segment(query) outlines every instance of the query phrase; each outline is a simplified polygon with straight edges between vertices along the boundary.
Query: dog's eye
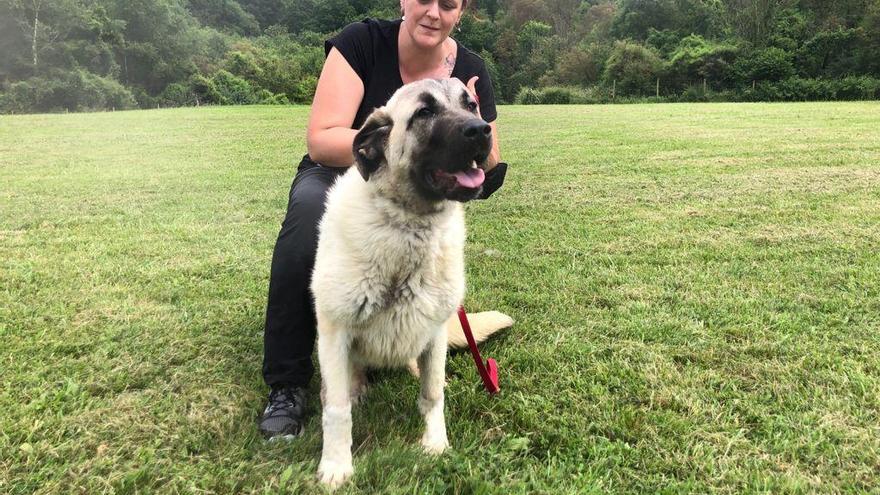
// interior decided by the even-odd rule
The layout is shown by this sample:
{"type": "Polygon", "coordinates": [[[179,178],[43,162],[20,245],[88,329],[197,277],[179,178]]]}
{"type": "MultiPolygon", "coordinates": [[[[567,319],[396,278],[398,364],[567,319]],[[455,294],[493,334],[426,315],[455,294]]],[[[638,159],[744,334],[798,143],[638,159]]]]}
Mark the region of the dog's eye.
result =
{"type": "Polygon", "coordinates": [[[427,118],[431,117],[435,114],[434,113],[431,109],[427,107],[423,107],[416,112],[416,117],[427,118]]]}
{"type": "Polygon", "coordinates": [[[476,112],[477,108],[477,103],[472,101],[469,101],[467,104],[467,109],[471,112],[476,112]]]}

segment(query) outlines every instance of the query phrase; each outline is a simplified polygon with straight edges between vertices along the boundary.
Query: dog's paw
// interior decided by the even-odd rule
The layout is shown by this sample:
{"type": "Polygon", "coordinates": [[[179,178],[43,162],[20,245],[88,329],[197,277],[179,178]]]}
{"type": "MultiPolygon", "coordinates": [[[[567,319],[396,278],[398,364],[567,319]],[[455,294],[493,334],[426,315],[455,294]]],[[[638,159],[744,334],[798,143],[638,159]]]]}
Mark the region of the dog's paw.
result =
{"type": "Polygon", "coordinates": [[[332,490],[340,486],[353,475],[353,466],[351,462],[338,462],[322,460],[319,465],[318,472],[318,478],[320,482],[332,490]]]}
{"type": "Polygon", "coordinates": [[[425,452],[432,455],[439,455],[446,451],[450,446],[447,437],[444,435],[429,435],[427,431],[422,437],[421,444],[425,452]]]}
{"type": "Polygon", "coordinates": [[[366,384],[362,384],[357,387],[350,390],[350,400],[352,405],[355,406],[360,404],[364,401],[366,394],[367,388],[366,384]]]}
{"type": "Polygon", "coordinates": [[[363,402],[368,388],[368,382],[365,375],[362,375],[353,377],[350,387],[349,396],[350,394],[350,400],[353,406],[357,405],[363,402]]]}
{"type": "Polygon", "coordinates": [[[410,359],[407,364],[407,368],[409,372],[412,376],[416,378],[420,378],[420,370],[416,359],[410,359]]]}

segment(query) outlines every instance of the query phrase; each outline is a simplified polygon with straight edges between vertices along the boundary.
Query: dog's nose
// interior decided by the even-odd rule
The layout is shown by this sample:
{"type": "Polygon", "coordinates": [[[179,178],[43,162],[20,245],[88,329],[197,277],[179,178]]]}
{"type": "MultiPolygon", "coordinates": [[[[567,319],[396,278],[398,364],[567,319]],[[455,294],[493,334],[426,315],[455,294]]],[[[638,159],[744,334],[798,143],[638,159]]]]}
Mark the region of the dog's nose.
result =
{"type": "Polygon", "coordinates": [[[472,140],[488,137],[491,133],[491,128],[489,124],[479,119],[473,119],[466,123],[463,127],[462,131],[465,138],[472,140]]]}

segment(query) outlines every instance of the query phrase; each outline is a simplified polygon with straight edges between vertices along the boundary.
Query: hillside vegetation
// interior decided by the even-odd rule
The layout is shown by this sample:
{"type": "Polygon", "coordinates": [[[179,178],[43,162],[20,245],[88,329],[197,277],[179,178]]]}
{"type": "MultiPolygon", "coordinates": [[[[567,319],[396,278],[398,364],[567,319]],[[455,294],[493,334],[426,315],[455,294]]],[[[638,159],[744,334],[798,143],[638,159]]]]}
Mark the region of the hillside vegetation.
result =
{"type": "MultiPolygon", "coordinates": [[[[815,0],[478,0],[472,3],[453,36],[487,61],[499,102],[540,103],[583,103],[617,101],[765,101],[876,99],[880,94],[880,0],[819,1],[815,0]]],[[[203,105],[310,103],[323,60],[323,41],[348,23],[368,17],[398,18],[398,0],[15,0],[0,0],[0,113],[24,113],[203,105]]]]}

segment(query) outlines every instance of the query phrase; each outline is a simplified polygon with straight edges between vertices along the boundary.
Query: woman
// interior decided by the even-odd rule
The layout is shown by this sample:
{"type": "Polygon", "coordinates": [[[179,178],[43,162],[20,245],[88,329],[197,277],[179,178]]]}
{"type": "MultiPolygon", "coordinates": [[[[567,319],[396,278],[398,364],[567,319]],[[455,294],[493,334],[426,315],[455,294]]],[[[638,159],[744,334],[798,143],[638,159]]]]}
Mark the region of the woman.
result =
{"type": "Polygon", "coordinates": [[[484,189],[484,198],[503,183],[506,164],[499,164],[494,96],[489,76],[482,59],[449,38],[466,7],[467,0],[401,0],[402,19],[395,21],[368,20],[349,25],[338,35],[325,43],[326,60],[317,86],[307,130],[308,155],[303,157],[291,188],[287,211],[273,254],[264,338],[263,377],[271,389],[268,403],[260,423],[260,430],[266,438],[293,437],[301,432],[305,409],[305,390],[314,372],[312,360],[316,329],[312,297],[308,288],[317,244],[317,225],[323,213],[326,191],[353,162],[352,147],[356,133],[372,110],[385,104],[392,94],[404,84],[421,79],[457,77],[479,98],[481,115],[491,126],[495,136],[484,189]]]}

